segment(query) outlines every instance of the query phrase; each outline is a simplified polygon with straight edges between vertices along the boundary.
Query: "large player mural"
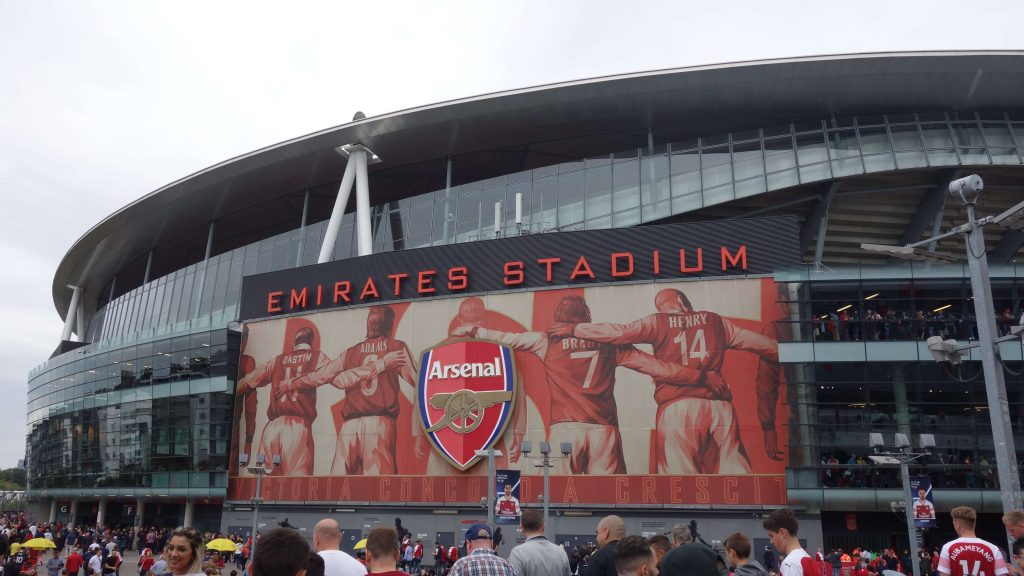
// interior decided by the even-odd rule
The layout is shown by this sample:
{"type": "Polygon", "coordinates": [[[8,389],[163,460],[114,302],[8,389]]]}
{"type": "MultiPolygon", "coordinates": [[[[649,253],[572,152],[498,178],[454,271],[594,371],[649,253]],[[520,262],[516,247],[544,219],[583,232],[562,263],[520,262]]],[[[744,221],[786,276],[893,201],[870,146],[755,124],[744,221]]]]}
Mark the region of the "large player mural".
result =
{"type": "MultiPolygon", "coordinates": [[[[491,443],[504,454],[496,459],[498,467],[522,470],[522,501],[536,502],[542,489],[538,468],[519,454],[522,440],[549,441],[557,454],[561,442],[571,443],[571,455],[558,461],[552,472],[552,502],[631,504],[779,504],[785,502],[785,452],[789,418],[774,323],[783,317],[773,280],[742,278],[579,287],[392,303],[247,322],[240,379],[234,452],[281,455],[281,462],[264,481],[264,497],[272,500],[476,503],[487,492],[486,466],[471,454],[478,444],[491,443]]],[[[229,499],[247,499],[254,491],[254,480],[244,469],[230,480],[229,499]]]]}

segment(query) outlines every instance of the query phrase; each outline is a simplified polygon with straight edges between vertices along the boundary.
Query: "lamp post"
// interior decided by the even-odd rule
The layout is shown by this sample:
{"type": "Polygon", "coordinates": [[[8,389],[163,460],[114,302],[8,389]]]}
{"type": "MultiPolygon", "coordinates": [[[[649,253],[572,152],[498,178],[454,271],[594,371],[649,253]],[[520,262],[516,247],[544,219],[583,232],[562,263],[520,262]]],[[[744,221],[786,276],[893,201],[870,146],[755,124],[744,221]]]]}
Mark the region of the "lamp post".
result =
{"type": "Polygon", "coordinates": [[[501,451],[490,448],[486,450],[476,450],[475,455],[481,457],[487,457],[488,461],[488,525],[493,527],[494,523],[494,511],[496,495],[495,490],[495,470],[494,457],[504,455],[501,451]]]}
{"type": "MultiPolygon", "coordinates": [[[[247,471],[256,476],[256,488],[253,497],[251,501],[254,505],[253,518],[253,525],[251,533],[252,542],[250,547],[249,558],[253,557],[256,545],[256,536],[258,521],[259,506],[262,501],[262,480],[263,476],[271,473],[273,469],[266,466],[266,457],[262,454],[255,455],[255,466],[247,466],[248,462],[248,455],[243,453],[240,457],[240,465],[245,466],[247,471]]],[[[272,455],[272,462],[275,467],[281,464],[281,455],[272,455]]]]}
{"type": "Polygon", "coordinates": [[[916,453],[910,451],[911,446],[907,434],[895,433],[895,451],[882,451],[884,444],[882,433],[869,433],[870,446],[875,453],[869,457],[875,464],[898,464],[900,467],[906,514],[906,522],[910,553],[913,569],[912,574],[921,574],[919,552],[917,544],[917,530],[915,524],[913,501],[910,485],[909,468],[908,464],[932,453],[928,450],[935,447],[934,434],[920,434],[920,440],[922,452],[916,453]]]}
{"type": "MultiPolygon", "coordinates": [[[[552,457],[549,442],[539,442],[538,450],[543,457],[539,460],[534,460],[534,466],[544,468],[543,500],[544,498],[543,516],[544,522],[546,527],[549,514],[550,486],[549,471],[552,465],[550,460],[570,457],[572,450],[572,444],[569,442],[561,442],[560,445],[561,456],[556,455],[552,457]]],[[[528,456],[532,449],[532,442],[523,440],[521,448],[524,455],[528,456]]]]}
{"type": "MultiPolygon", "coordinates": [[[[995,311],[990,284],[985,242],[982,227],[991,223],[1018,231],[1024,228],[1024,202],[1019,203],[999,215],[976,219],[974,209],[983,186],[983,180],[975,174],[952,181],[949,185],[950,194],[960,199],[966,207],[967,223],[955,227],[943,234],[901,247],[869,244],[861,244],[862,249],[909,260],[956,262],[955,257],[921,248],[942,239],[962,234],[965,241],[978,334],[978,342],[961,345],[952,340],[943,341],[940,336],[929,338],[928,347],[938,361],[959,362],[960,352],[970,348],[979,348],[985,383],[987,401],[991,424],[1003,512],[1021,509],[1020,481],[1003,371],[999,362],[997,344],[1004,341],[1019,340],[1022,333],[1019,328],[1011,335],[996,339],[995,311]]],[[[1010,550],[1014,539],[1009,538],[1010,550]]]]}

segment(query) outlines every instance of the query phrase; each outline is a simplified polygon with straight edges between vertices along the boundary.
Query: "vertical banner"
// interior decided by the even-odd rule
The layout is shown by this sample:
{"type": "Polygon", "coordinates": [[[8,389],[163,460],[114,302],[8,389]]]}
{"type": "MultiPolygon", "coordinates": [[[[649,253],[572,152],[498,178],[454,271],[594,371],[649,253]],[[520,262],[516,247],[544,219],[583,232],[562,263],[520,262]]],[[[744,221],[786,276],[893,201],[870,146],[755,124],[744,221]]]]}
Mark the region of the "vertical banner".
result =
{"type": "Polygon", "coordinates": [[[913,510],[915,526],[919,528],[932,528],[936,527],[936,517],[931,485],[930,478],[926,476],[912,476],[910,479],[910,489],[913,500],[913,510]]]}
{"type": "Polygon", "coordinates": [[[495,492],[497,496],[495,506],[495,524],[510,524],[515,525],[519,524],[521,512],[519,500],[520,492],[520,470],[496,470],[495,477],[495,492]]]}

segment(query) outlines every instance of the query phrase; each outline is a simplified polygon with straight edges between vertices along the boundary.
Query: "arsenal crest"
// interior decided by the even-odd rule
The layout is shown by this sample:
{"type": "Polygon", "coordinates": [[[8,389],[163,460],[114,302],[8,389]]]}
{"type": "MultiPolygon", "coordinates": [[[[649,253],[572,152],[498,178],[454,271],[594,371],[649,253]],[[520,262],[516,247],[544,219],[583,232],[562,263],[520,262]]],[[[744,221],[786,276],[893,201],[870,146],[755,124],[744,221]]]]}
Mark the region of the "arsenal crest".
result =
{"type": "Polygon", "coordinates": [[[417,395],[417,409],[424,432],[436,450],[458,469],[467,470],[480,459],[474,452],[491,448],[503,432],[509,420],[517,391],[513,356],[510,349],[496,342],[484,340],[468,339],[442,344],[426,351],[422,357],[417,395]]]}

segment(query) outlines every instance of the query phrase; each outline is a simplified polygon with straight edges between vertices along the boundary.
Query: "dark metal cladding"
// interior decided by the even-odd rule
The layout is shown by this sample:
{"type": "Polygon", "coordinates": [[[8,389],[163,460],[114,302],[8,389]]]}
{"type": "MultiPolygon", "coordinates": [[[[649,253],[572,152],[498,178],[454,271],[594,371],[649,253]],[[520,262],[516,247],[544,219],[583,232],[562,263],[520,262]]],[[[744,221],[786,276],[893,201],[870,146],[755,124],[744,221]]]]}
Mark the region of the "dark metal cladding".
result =
{"type": "Polygon", "coordinates": [[[244,320],[423,297],[454,296],[523,289],[595,285],[624,281],[772,274],[778,267],[799,263],[798,221],[793,217],[774,217],[589,231],[538,234],[378,254],[246,277],[243,282],[240,320],[244,320]],[[465,289],[449,290],[449,269],[465,268],[468,279],[465,289]],[[521,261],[524,281],[507,285],[506,265],[521,261]],[[337,282],[349,282],[348,301],[333,296],[337,282]],[[613,276],[612,254],[631,254],[633,274],[624,275],[631,257],[619,256],[617,263],[618,276],[613,276]],[[734,258],[745,247],[746,269],[724,257],[723,248],[734,258]],[[370,277],[380,297],[359,299],[370,277]],[[431,271],[428,292],[418,291],[419,274],[431,271]],[[570,279],[583,256],[594,277],[582,272],[570,279]],[[395,294],[395,280],[388,275],[407,274],[400,281],[400,291],[395,294]],[[551,281],[547,280],[547,259],[559,259],[551,265],[551,281]],[[702,254],[702,268],[695,272],[698,248],[702,254]],[[292,305],[292,292],[305,301],[302,305],[292,305]],[[277,305],[268,308],[268,298],[275,293],[277,305]],[[679,251],[684,250],[686,271],[682,270],[679,251]],[[658,252],[659,272],[655,274],[654,251],[658,252]]]}

